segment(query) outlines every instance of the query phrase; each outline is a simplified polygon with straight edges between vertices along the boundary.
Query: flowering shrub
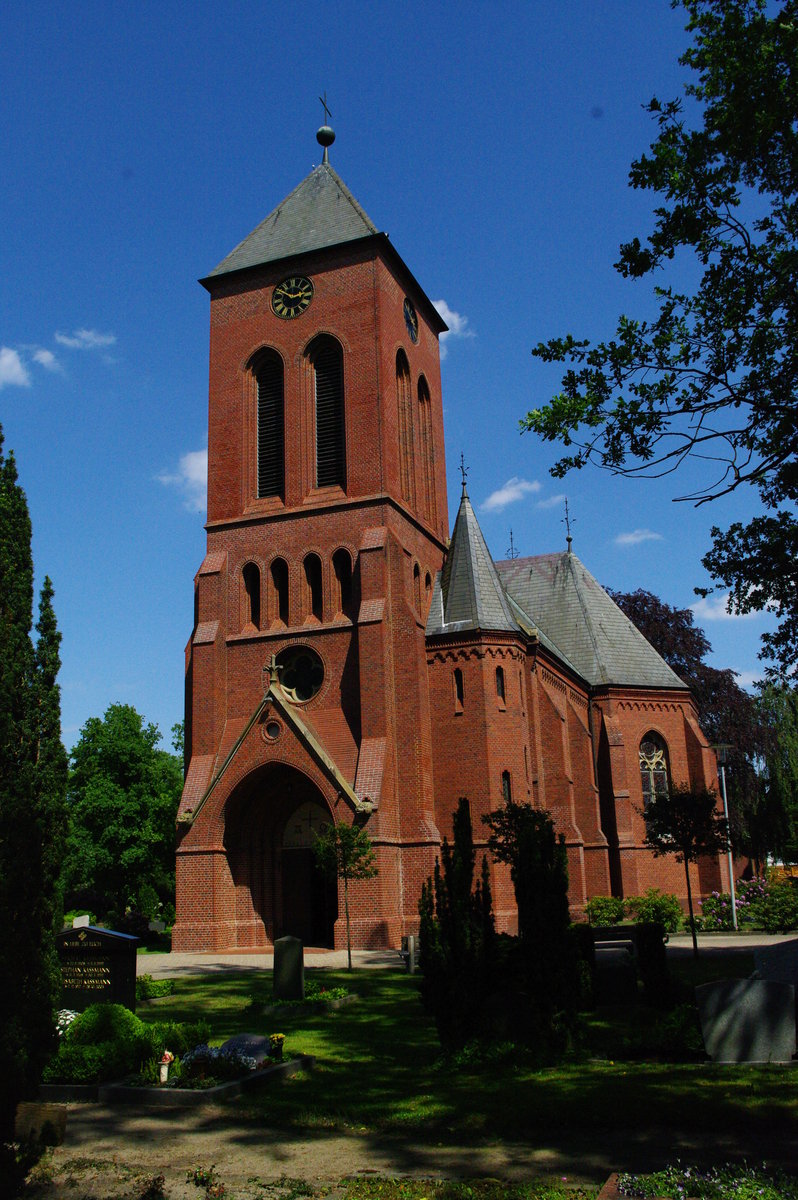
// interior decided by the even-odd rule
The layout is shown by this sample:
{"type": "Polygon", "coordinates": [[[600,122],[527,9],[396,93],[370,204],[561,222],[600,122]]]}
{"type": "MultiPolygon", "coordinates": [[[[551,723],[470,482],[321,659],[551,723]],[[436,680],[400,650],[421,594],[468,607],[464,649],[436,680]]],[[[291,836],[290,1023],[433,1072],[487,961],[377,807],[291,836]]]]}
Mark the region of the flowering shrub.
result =
{"type": "MultiPolygon", "coordinates": [[[[765,877],[736,882],[736,904],[738,927],[763,930],[770,933],[785,932],[798,929],[798,887],[789,881],[775,881],[765,877]]],[[[702,913],[699,919],[699,928],[706,931],[717,930],[729,930],[733,928],[731,899],[729,894],[715,891],[701,902],[702,913]]]]}
{"type": "Polygon", "coordinates": [[[703,1170],[677,1162],[660,1172],[644,1176],[635,1176],[626,1172],[619,1176],[618,1185],[621,1196],[640,1198],[671,1198],[696,1197],[700,1200],[798,1200],[798,1183],[795,1178],[765,1166],[757,1167],[726,1165],[703,1170]]]}
{"type": "Polygon", "coordinates": [[[696,927],[703,931],[710,931],[729,930],[733,929],[732,907],[730,895],[715,891],[700,902],[701,914],[696,916],[696,927]]]}
{"type": "Polygon", "coordinates": [[[66,1009],[60,1009],[56,1015],[56,1030],[59,1038],[62,1038],[71,1024],[78,1016],[77,1011],[66,1009]]]}

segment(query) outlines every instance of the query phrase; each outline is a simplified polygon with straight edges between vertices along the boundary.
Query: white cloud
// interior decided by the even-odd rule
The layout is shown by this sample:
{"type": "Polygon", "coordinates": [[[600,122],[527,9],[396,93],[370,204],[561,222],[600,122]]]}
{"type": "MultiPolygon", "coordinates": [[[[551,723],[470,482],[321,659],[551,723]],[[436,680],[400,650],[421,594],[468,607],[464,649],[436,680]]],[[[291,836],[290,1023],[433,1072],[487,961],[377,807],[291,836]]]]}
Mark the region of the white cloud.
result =
{"type": "Polygon", "coordinates": [[[564,504],[567,495],[563,494],[558,494],[543,500],[538,501],[535,507],[538,509],[552,509],[564,504]]]}
{"type": "Polygon", "coordinates": [[[728,620],[739,620],[755,618],[761,614],[754,612],[744,613],[728,612],[728,604],[729,592],[724,592],[702,598],[689,607],[699,621],[728,620]]]}
{"type": "Polygon", "coordinates": [[[444,299],[433,301],[433,305],[439,314],[449,327],[448,331],[441,334],[440,339],[440,353],[441,359],[445,358],[447,353],[447,340],[452,337],[474,338],[476,334],[468,328],[468,317],[462,315],[451,309],[444,299]]]}
{"type": "Polygon", "coordinates": [[[635,530],[617,535],[614,541],[615,544],[622,547],[637,545],[646,541],[655,540],[663,540],[663,535],[647,529],[637,529],[635,530]]]}
{"type": "Polygon", "coordinates": [[[0,388],[8,385],[25,386],[30,386],[30,376],[17,350],[3,346],[0,350],[0,388]]]}
{"type": "Polygon", "coordinates": [[[736,678],[736,683],[742,688],[746,690],[752,690],[757,683],[761,681],[765,672],[761,669],[757,671],[739,671],[735,672],[736,678]]]}
{"type": "Polygon", "coordinates": [[[165,473],[156,477],[158,481],[167,486],[176,486],[183,492],[185,507],[191,511],[200,512],[205,511],[207,504],[207,449],[185,453],[180,459],[177,471],[172,474],[165,473]]]}
{"type": "Polygon", "coordinates": [[[509,505],[522,499],[527,495],[537,492],[543,487],[538,481],[529,481],[512,476],[502,487],[491,493],[481,506],[481,510],[489,512],[500,512],[509,505]]]}
{"type": "Polygon", "coordinates": [[[56,332],[55,340],[60,344],[73,349],[98,349],[115,344],[117,340],[116,335],[112,333],[101,333],[96,330],[81,328],[73,331],[71,335],[56,332]]]}
{"type": "Polygon", "coordinates": [[[63,369],[61,364],[51,351],[43,348],[38,348],[33,354],[33,360],[47,370],[53,372],[61,372],[63,369]]]}

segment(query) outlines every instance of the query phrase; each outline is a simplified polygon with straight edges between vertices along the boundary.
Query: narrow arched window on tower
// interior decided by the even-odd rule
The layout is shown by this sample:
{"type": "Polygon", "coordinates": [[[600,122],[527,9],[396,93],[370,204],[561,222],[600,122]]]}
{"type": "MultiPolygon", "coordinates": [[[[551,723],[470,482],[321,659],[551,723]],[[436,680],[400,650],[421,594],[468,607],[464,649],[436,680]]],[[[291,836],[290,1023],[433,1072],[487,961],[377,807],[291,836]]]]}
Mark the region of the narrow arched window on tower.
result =
{"type": "Polygon", "coordinates": [[[249,562],[243,567],[242,574],[245,601],[242,625],[250,626],[260,630],[261,587],[260,582],[260,570],[256,564],[249,562]]]}
{"type": "Polygon", "coordinates": [[[464,708],[464,687],[463,674],[461,668],[455,668],[453,673],[454,687],[455,713],[462,712],[464,708]]]}
{"type": "Polygon", "coordinates": [[[502,797],[505,804],[508,805],[512,803],[512,789],[510,772],[505,770],[502,774],[501,780],[502,782],[502,797]]]}
{"type": "Polygon", "coordinates": [[[288,568],[285,559],[277,558],[271,563],[269,575],[271,584],[269,602],[269,619],[271,623],[280,622],[285,625],[289,625],[289,581],[288,568]]]}
{"type": "Polygon", "coordinates": [[[308,554],[304,560],[304,570],[306,586],[306,616],[312,616],[321,621],[323,617],[322,582],[322,575],[321,560],[317,554],[308,554]]]}
{"type": "Polygon", "coordinates": [[[413,571],[413,578],[414,600],[417,613],[420,617],[422,612],[421,603],[421,581],[419,564],[415,563],[413,571]]]}
{"type": "Polygon", "coordinates": [[[257,390],[258,497],[284,497],[284,395],[283,364],[278,354],[266,350],[258,359],[255,368],[257,390]]]}
{"type": "Polygon", "coordinates": [[[349,553],[342,548],[334,552],[332,559],[336,590],[336,608],[338,613],[344,615],[349,613],[352,601],[352,563],[349,553]]]}
{"type": "Polygon", "coordinates": [[[506,703],[505,688],[505,680],[504,671],[501,666],[497,666],[495,674],[496,682],[496,692],[500,707],[504,708],[506,703]]]}
{"type": "Polygon", "coordinates": [[[346,454],[343,356],[342,347],[334,338],[324,335],[314,341],[309,351],[309,357],[313,372],[315,399],[316,450],[316,486],[321,487],[335,485],[346,488],[346,454]]]}
{"type": "Polygon", "coordinates": [[[423,374],[418,380],[418,403],[420,428],[424,501],[424,513],[431,524],[435,526],[437,518],[437,510],[435,492],[434,463],[430,390],[423,374]]]}
{"type": "Polygon", "coordinates": [[[396,360],[397,413],[399,436],[400,476],[402,498],[415,508],[415,471],[413,447],[413,415],[411,401],[411,392],[410,371],[407,358],[403,350],[398,350],[396,360]]]}

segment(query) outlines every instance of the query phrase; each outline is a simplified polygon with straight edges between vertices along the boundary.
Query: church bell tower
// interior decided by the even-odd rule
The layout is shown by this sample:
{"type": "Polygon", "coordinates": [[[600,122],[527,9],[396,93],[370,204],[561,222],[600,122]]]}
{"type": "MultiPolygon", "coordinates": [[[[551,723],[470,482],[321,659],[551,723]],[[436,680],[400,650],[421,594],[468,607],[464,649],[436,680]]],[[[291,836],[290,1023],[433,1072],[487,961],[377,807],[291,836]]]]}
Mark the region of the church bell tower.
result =
{"type": "Polygon", "coordinates": [[[376,849],[379,874],[351,892],[354,945],[393,945],[416,921],[421,882],[430,872],[440,838],[434,819],[432,755],[424,628],[433,582],[442,564],[448,529],[438,337],[447,327],[385,234],[380,233],[328,162],[334,134],[327,124],[317,134],[324,160],[201,282],[211,296],[207,552],[195,579],[194,626],[186,653],[187,778],[178,818],[176,951],[267,947],[283,933],[301,937],[307,946],[340,945],[344,936],[337,888],[317,874],[311,849],[314,832],[330,821],[364,824],[376,849]]]}

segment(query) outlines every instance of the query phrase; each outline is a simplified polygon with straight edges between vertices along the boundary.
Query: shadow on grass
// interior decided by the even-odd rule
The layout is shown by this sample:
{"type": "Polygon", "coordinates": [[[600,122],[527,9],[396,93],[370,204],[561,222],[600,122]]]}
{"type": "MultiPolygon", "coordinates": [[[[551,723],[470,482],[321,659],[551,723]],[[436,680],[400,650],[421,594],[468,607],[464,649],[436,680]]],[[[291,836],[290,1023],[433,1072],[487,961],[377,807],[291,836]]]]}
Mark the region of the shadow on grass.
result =
{"type": "Polygon", "coordinates": [[[265,1001],[270,993],[270,972],[178,979],[174,995],[138,1010],[143,1019],[209,1020],[214,1041],[242,1032],[285,1033],[286,1050],[316,1055],[317,1070],[286,1081],[281,1087],[237,1100],[224,1115],[197,1115],[195,1121],[221,1122],[237,1141],[266,1140],[272,1152],[282,1138],[314,1140],[335,1133],[360,1136],[383,1149],[395,1144],[405,1170],[434,1172],[441,1154],[452,1156],[454,1173],[473,1173],[480,1146],[502,1142],[504,1158],[536,1152],[561,1164],[578,1151],[596,1174],[621,1166],[632,1171],[671,1160],[678,1146],[687,1153],[759,1160],[763,1155],[786,1164],[798,1163],[795,1082],[790,1066],[751,1067],[577,1060],[543,1070],[524,1065],[522,1057],[489,1059],[455,1068],[441,1066],[434,1026],[420,1004],[417,981],[401,972],[325,971],[316,977],[327,986],[348,985],[360,995],[359,1002],[336,1012],[322,1013],[290,1008],[266,1019],[248,1005],[252,994],[265,1001]]]}

